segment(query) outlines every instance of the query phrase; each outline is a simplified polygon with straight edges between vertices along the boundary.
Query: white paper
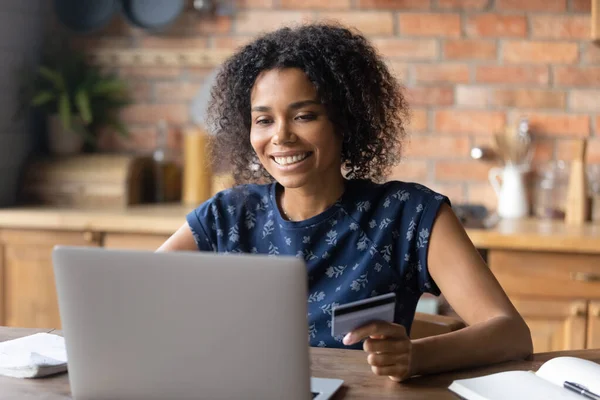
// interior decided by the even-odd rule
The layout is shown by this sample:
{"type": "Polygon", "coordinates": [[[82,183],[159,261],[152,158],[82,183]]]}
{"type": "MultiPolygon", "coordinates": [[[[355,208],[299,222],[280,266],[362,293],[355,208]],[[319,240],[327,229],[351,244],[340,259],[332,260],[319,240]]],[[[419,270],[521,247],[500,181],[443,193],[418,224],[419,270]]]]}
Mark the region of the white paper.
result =
{"type": "Polygon", "coordinates": [[[39,333],[12,340],[0,342],[0,374],[12,376],[25,377],[29,377],[45,375],[43,369],[47,368],[52,371],[60,371],[57,367],[64,366],[66,370],[67,358],[65,345],[63,337],[57,335],[45,333],[39,333]]]}

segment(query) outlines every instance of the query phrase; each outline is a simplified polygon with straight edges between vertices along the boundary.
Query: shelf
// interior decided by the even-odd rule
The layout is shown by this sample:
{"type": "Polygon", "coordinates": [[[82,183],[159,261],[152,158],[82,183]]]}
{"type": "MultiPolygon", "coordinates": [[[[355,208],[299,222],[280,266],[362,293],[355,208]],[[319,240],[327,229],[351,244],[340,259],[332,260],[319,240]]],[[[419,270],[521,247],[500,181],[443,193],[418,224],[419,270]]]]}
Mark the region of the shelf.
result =
{"type": "Polygon", "coordinates": [[[95,64],[107,66],[145,66],[149,67],[174,66],[213,67],[218,66],[230,56],[232,52],[228,50],[206,49],[189,51],[180,49],[175,50],[161,49],[98,49],[88,53],[89,61],[95,64]]]}

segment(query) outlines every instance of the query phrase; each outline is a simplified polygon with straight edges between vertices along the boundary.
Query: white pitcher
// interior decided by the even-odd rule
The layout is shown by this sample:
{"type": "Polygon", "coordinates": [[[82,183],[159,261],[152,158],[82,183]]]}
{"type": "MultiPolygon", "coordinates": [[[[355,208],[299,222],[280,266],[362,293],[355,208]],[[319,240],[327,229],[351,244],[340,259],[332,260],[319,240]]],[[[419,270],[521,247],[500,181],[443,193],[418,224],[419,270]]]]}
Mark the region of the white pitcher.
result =
{"type": "Polygon", "coordinates": [[[524,180],[523,174],[527,171],[527,167],[523,166],[517,166],[513,164],[508,164],[503,168],[494,167],[489,170],[489,180],[498,197],[498,204],[497,211],[500,218],[522,218],[528,216],[529,212],[529,205],[524,180]]]}

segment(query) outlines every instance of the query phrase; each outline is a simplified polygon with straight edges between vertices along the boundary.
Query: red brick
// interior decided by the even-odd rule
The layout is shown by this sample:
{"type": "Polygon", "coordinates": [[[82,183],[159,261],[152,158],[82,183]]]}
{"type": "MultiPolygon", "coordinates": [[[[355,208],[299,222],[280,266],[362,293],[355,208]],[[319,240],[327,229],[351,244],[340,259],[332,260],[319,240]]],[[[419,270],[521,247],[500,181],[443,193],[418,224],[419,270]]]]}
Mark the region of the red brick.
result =
{"type": "Polygon", "coordinates": [[[280,7],[284,9],[346,9],[350,8],[350,0],[330,0],[326,1],[320,0],[280,0],[280,7]]]}
{"type": "Polygon", "coordinates": [[[468,36],[479,37],[525,37],[527,34],[527,21],[525,16],[511,15],[488,14],[484,14],[472,15],[467,18],[466,25],[466,32],[468,36]]]}
{"type": "Polygon", "coordinates": [[[128,128],[129,135],[127,137],[123,137],[114,131],[112,130],[104,130],[100,135],[98,139],[98,149],[101,151],[134,151],[138,152],[143,151],[150,151],[155,149],[157,145],[157,129],[153,126],[130,126],[128,128]]]}
{"type": "Polygon", "coordinates": [[[470,80],[469,66],[465,64],[447,64],[418,64],[414,65],[415,77],[416,82],[421,83],[466,83],[470,80]]]}
{"type": "Polygon", "coordinates": [[[383,11],[379,12],[339,11],[341,12],[321,12],[319,15],[319,20],[331,21],[331,20],[339,22],[348,27],[357,29],[367,35],[393,35],[394,25],[392,13],[383,11]]]}
{"type": "Polygon", "coordinates": [[[358,0],[357,7],[360,9],[391,9],[398,10],[421,9],[429,9],[431,5],[431,0],[358,0]]]}
{"type": "Polygon", "coordinates": [[[571,136],[586,137],[590,135],[590,117],[586,115],[559,114],[528,113],[531,129],[534,135],[553,136],[571,136]]]}
{"type": "Polygon", "coordinates": [[[237,5],[241,8],[272,8],[274,4],[274,0],[238,0],[237,5]]]}
{"type": "Polygon", "coordinates": [[[449,40],[444,43],[444,58],[452,60],[465,60],[469,59],[474,60],[497,60],[497,48],[495,43],[490,41],[463,39],[459,40],[449,40]]]}
{"type": "Polygon", "coordinates": [[[483,181],[488,179],[488,172],[490,167],[486,164],[479,161],[471,160],[466,161],[437,161],[435,167],[435,180],[454,181],[483,181]]]}
{"type": "Polygon", "coordinates": [[[127,107],[121,112],[121,116],[126,123],[156,123],[162,119],[170,123],[175,123],[182,124],[187,122],[189,118],[188,104],[134,104],[127,107]]]}
{"type": "Polygon", "coordinates": [[[385,38],[374,38],[372,42],[383,56],[393,58],[397,58],[413,60],[432,60],[438,57],[438,46],[435,40],[431,39],[407,39],[385,38]]]}
{"type": "Polygon", "coordinates": [[[468,134],[485,134],[490,135],[497,131],[503,129],[506,123],[506,116],[504,112],[492,111],[477,111],[455,110],[450,109],[446,110],[440,110],[436,112],[435,119],[435,127],[436,131],[445,133],[468,134]]]}
{"type": "Polygon", "coordinates": [[[482,10],[486,8],[489,4],[489,0],[438,0],[438,7],[441,9],[466,10],[482,10]]]}
{"type": "Polygon", "coordinates": [[[433,87],[429,86],[427,87],[412,87],[407,89],[407,99],[409,104],[417,106],[428,106],[432,105],[439,106],[443,106],[452,105],[454,101],[454,92],[452,87],[433,87]]]}
{"type": "Polygon", "coordinates": [[[71,45],[74,50],[82,51],[86,51],[102,49],[127,49],[132,47],[133,43],[133,37],[98,37],[76,36],[69,39],[71,45]]]}
{"type": "Polygon", "coordinates": [[[399,164],[394,167],[391,172],[390,177],[392,179],[407,181],[415,181],[420,182],[427,179],[428,171],[428,165],[427,161],[421,160],[411,160],[405,159],[399,164]]]}
{"type": "Polygon", "coordinates": [[[591,5],[592,1],[588,0],[571,0],[571,8],[570,6],[571,11],[589,13],[591,12],[591,5]]]}
{"type": "Polygon", "coordinates": [[[552,39],[588,39],[590,36],[590,23],[589,16],[559,16],[535,15],[530,17],[531,25],[531,33],[533,38],[552,39]]]}
{"type": "Polygon", "coordinates": [[[473,183],[468,185],[468,202],[471,204],[480,204],[485,206],[489,211],[493,211],[497,209],[498,198],[492,187],[489,183],[481,184],[483,183],[473,184],[473,183]]]}
{"type": "Polygon", "coordinates": [[[571,110],[580,111],[589,111],[596,112],[600,113],[600,90],[572,90],[570,93],[570,98],[569,105],[571,110]]]}
{"type": "Polygon", "coordinates": [[[594,43],[587,43],[585,46],[583,58],[584,62],[590,64],[600,64],[600,46],[599,46],[594,43]]]}
{"type": "Polygon", "coordinates": [[[588,143],[586,155],[586,159],[587,163],[592,164],[600,164],[600,139],[596,138],[592,139],[588,139],[588,143]]]}
{"type": "Polygon", "coordinates": [[[576,63],[578,60],[578,44],[565,42],[536,42],[514,41],[504,42],[503,51],[503,58],[505,62],[512,63],[528,63],[541,64],[556,63],[560,64],[571,63],[576,63]]]}
{"type": "Polygon", "coordinates": [[[426,109],[416,109],[412,108],[410,114],[410,120],[406,128],[408,132],[422,132],[427,131],[429,127],[428,118],[428,114],[426,109]]]}
{"type": "Polygon", "coordinates": [[[514,90],[506,89],[499,89],[494,92],[491,105],[494,106],[523,108],[551,108],[564,109],[566,104],[566,96],[565,92],[556,90],[541,90],[519,89],[514,90]]]}
{"type": "Polygon", "coordinates": [[[133,80],[127,82],[128,91],[133,101],[138,102],[148,102],[152,97],[152,85],[147,81],[143,81],[133,80]]]}
{"type": "Polygon", "coordinates": [[[251,42],[254,38],[254,36],[215,36],[211,38],[212,42],[214,48],[221,49],[229,49],[233,50],[243,46],[251,42]]]}
{"type": "MultiPolygon", "coordinates": [[[[572,161],[577,155],[578,150],[576,147],[580,140],[574,139],[566,139],[562,140],[556,140],[556,160],[572,161]]],[[[587,161],[588,155],[586,150],[586,159],[587,161]]],[[[588,149],[589,151],[589,139],[588,141],[588,149]]]]}
{"type": "Polygon", "coordinates": [[[403,13],[398,15],[398,22],[401,35],[424,36],[438,36],[459,37],[461,33],[461,26],[460,15],[456,14],[443,14],[421,13],[403,13]]]}
{"type": "Polygon", "coordinates": [[[595,87],[600,86],[600,67],[570,67],[563,66],[559,67],[556,67],[554,72],[555,84],[561,86],[584,86],[589,87],[593,86],[595,87]]]}
{"type": "Polygon", "coordinates": [[[503,11],[507,10],[514,11],[531,11],[554,12],[561,12],[566,11],[567,0],[497,0],[496,5],[496,9],[503,11]]]}
{"type": "Polygon", "coordinates": [[[386,60],[386,64],[391,74],[402,83],[408,80],[408,67],[407,63],[394,61],[386,60]]]}
{"type": "Polygon", "coordinates": [[[203,81],[209,74],[213,72],[214,68],[212,67],[188,67],[187,70],[187,74],[191,82],[192,81],[203,81]]]}
{"type": "Polygon", "coordinates": [[[406,144],[405,151],[405,155],[412,157],[435,158],[461,158],[468,157],[470,149],[470,141],[468,136],[450,136],[430,135],[426,136],[420,135],[415,135],[410,137],[406,144]]]}
{"type": "Polygon", "coordinates": [[[311,12],[291,11],[256,11],[253,10],[249,11],[242,11],[237,13],[235,30],[239,33],[261,33],[274,30],[284,26],[299,25],[305,22],[313,20],[311,12]]]}
{"type": "Polygon", "coordinates": [[[158,103],[163,103],[170,102],[187,101],[191,100],[198,92],[201,85],[187,82],[159,82],[155,84],[155,95],[158,103]]]}
{"type": "Polygon", "coordinates": [[[544,66],[508,66],[486,65],[476,66],[476,81],[484,83],[529,84],[535,84],[546,85],[549,81],[549,76],[548,67],[544,66]]]}
{"type": "Polygon", "coordinates": [[[489,88],[477,87],[465,85],[457,85],[456,90],[456,105],[463,106],[471,108],[488,108],[491,102],[492,90],[489,88]]]}
{"type": "Polygon", "coordinates": [[[189,50],[200,49],[208,47],[208,39],[203,37],[189,37],[185,38],[152,36],[142,37],[139,45],[144,48],[178,49],[184,49],[189,50]]]}
{"type": "Polygon", "coordinates": [[[535,137],[532,143],[532,152],[533,150],[532,159],[532,163],[541,163],[550,161],[554,159],[554,155],[555,141],[552,137],[552,139],[541,137],[535,137]]]}
{"type": "Polygon", "coordinates": [[[129,78],[134,79],[138,78],[142,79],[155,78],[175,78],[181,75],[182,71],[181,67],[169,66],[162,67],[128,66],[124,66],[119,69],[119,76],[123,78],[129,78]]]}
{"type": "Polygon", "coordinates": [[[232,17],[226,15],[222,15],[212,16],[209,18],[199,18],[192,13],[191,16],[190,26],[192,26],[194,32],[204,35],[211,35],[218,34],[227,33],[231,32],[232,22],[232,17]]]}

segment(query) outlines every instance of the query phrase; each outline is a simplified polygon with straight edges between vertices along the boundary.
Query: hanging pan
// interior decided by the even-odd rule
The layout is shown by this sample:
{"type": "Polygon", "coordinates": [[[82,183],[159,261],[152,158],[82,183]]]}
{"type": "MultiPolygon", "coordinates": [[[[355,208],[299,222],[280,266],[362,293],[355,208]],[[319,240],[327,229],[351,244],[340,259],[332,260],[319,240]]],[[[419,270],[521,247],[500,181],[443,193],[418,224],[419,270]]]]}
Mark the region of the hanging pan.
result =
{"type": "Polygon", "coordinates": [[[185,0],[122,0],[122,12],[130,23],[140,28],[147,30],[159,30],[164,28],[173,22],[183,12],[185,5],[185,0]]]}
{"type": "Polygon", "coordinates": [[[99,29],[108,24],[113,15],[118,9],[118,0],[54,0],[54,9],[60,22],[71,30],[80,33],[88,33],[99,29]]]}

